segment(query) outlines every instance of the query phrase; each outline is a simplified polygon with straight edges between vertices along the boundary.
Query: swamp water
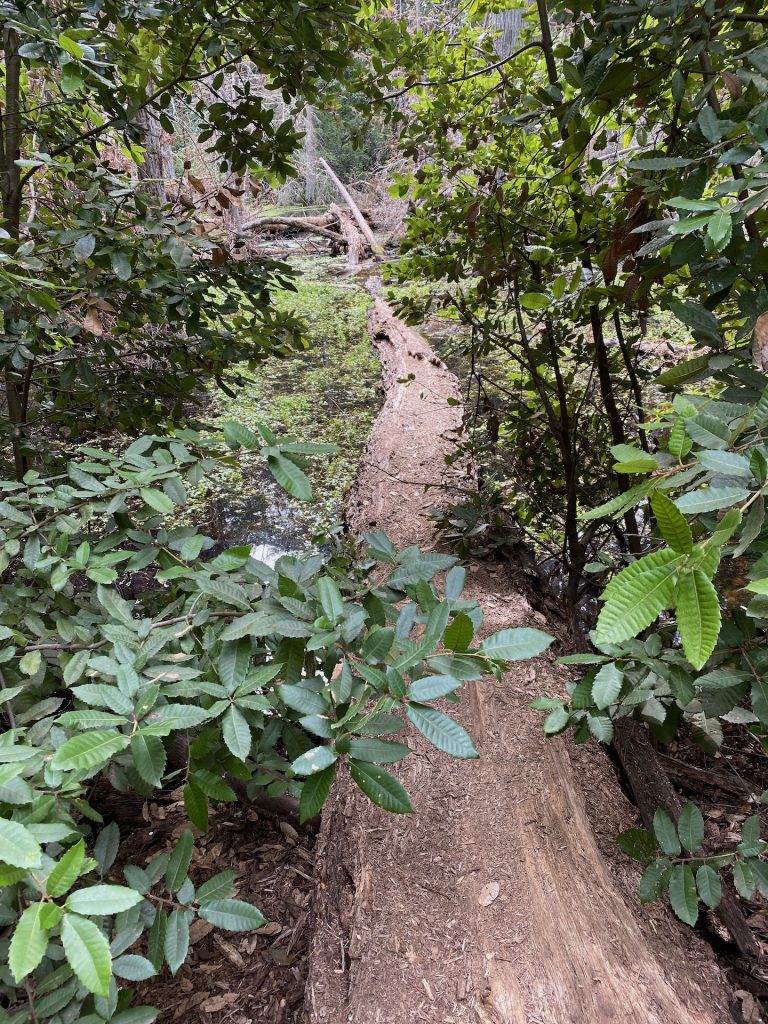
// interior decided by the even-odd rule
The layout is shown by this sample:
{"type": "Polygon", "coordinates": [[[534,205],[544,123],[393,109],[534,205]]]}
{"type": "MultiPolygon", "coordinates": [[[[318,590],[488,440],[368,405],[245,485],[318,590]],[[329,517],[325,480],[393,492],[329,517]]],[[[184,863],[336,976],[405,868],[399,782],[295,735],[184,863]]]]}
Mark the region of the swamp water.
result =
{"type": "Polygon", "coordinates": [[[307,351],[287,358],[271,358],[251,372],[244,366],[235,369],[246,380],[233,399],[217,390],[212,409],[218,421],[237,420],[253,429],[261,422],[280,437],[338,445],[337,453],[309,458],[305,470],[312,481],[313,499],[309,502],[298,501],[282,490],[256,458],[244,456],[236,470],[224,470],[218,485],[220,489],[213,502],[218,538],[225,546],[251,544],[253,557],[272,566],[281,555],[302,553],[323,545],[323,538],[342,520],[345,497],[353,483],[371,425],[379,409],[380,365],[371,346],[366,327],[370,298],[362,281],[347,275],[345,258],[316,257],[288,260],[297,272],[295,293],[287,290],[275,294],[278,307],[292,312],[306,323],[307,351]]]}

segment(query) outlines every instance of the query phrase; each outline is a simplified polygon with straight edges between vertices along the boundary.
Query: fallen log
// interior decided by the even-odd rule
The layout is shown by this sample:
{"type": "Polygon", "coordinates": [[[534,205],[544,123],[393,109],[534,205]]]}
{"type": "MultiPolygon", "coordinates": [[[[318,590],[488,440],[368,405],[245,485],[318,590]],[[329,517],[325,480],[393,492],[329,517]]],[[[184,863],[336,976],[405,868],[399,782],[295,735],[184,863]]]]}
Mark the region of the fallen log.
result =
{"type": "MultiPolygon", "coordinates": [[[[266,218],[258,218],[249,222],[243,226],[241,234],[252,229],[267,230],[274,228],[290,229],[319,235],[332,241],[337,245],[343,244],[344,240],[341,234],[317,223],[314,223],[314,219],[285,217],[272,217],[266,218]]],[[[328,223],[334,223],[333,219],[328,223]]]]}
{"type": "Polygon", "coordinates": [[[364,237],[358,228],[349,212],[341,209],[338,205],[332,204],[330,208],[338,222],[341,235],[347,247],[348,259],[349,266],[356,266],[368,256],[369,250],[364,237]]]}
{"type": "Polygon", "coordinates": [[[672,782],[689,792],[699,793],[706,796],[711,796],[714,790],[718,790],[742,802],[749,799],[751,792],[750,787],[737,776],[728,775],[722,772],[715,772],[689,765],[671,757],[661,754],[656,754],[661,766],[672,782]]]}
{"type": "Polygon", "coordinates": [[[324,158],[320,158],[320,163],[328,176],[333,183],[348,206],[360,230],[373,253],[379,254],[383,251],[376,239],[368,223],[349,192],[324,158]]]}
{"type": "MultiPolygon", "coordinates": [[[[677,822],[683,805],[670,780],[665,773],[651,744],[645,726],[635,721],[621,718],[616,724],[613,747],[625,773],[645,827],[653,833],[653,819],[657,808],[662,808],[677,822]]],[[[736,946],[743,955],[759,956],[759,945],[727,883],[723,888],[723,896],[716,913],[731,935],[736,946]]]]}

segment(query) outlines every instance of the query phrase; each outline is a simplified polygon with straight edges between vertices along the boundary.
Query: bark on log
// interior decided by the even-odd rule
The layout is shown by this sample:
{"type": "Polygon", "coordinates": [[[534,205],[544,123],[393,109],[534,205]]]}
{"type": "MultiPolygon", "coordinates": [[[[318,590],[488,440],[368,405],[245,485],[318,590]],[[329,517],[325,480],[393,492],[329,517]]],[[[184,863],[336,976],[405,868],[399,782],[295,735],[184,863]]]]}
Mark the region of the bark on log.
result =
{"type": "MultiPolygon", "coordinates": [[[[676,822],[682,809],[682,802],[661,766],[643,725],[628,719],[620,719],[616,724],[613,746],[629,783],[646,829],[653,832],[653,818],[657,808],[662,807],[676,822]]],[[[740,952],[745,955],[759,956],[759,946],[732,892],[724,885],[722,900],[716,911],[717,915],[728,930],[740,952]]]]}
{"type": "Polygon", "coordinates": [[[332,241],[338,245],[343,244],[344,239],[339,233],[314,223],[304,218],[278,217],[270,217],[268,218],[258,218],[245,224],[241,233],[251,230],[267,230],[274,227],[297,230],[319,235],[332,241]]]}
{"type": "Polygon", "coordinates": [[[341,209],[338,205],[332,204],[330,209],[338,222],[341,234],[347,246],[348,262],[350,267],[355,267],[368,256],[368,247],[364,237],[358,228],[349,212],[341,209]]]}
{"type": "Polygon", "coordinates": [[[366,241],[374,253],[381,253],[382,249],[376,240],[370,227],[349,192],[336,175],[328,163],[324,158],[320,158],[320,163],[348,206],[356,222],[366,241]]]}
{"type": "Polygon", "coordinates": [[[677,785],[690,792],[695,792],[710,796],[714,790],[719,790],[741,801],[749,799],[751,792],[750,787],[737,776],[731,776],[721,772],[714,772],[686,764],[666,755],[657,754],[657,758],[666,775],[677,785]]]}

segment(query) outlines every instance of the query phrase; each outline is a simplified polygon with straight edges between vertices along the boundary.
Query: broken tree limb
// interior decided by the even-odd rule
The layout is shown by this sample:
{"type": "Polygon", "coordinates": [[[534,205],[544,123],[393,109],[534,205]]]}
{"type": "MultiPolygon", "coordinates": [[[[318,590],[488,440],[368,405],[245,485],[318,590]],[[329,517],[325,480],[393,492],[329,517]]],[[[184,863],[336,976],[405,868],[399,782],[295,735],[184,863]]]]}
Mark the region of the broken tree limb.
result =
{"type": "MultiPolygon", "coordinates": [[[[653,820],[656,810],[661,807],[677,822],[682,808],[682,802],[662,767],[649,740],[646,728],[638,722],[626,718],[616,721],[613,748],[625,773],[646,829],[653,833],[653,820]]],[[[736,946],[743,955],[758,956],[760,951],[758,944],[732,892],[724,884],[722,899],[715,912],[730,933],[736,946]]]]}
{"type": "Polygon", "coordinates": [[[356,266],[368,256],[369,248],[363,235],[358,228],[349,211],[341,209],[337,204],[331,204],[330,210],[338,222],[341,235],[347,246],[348,262],[350,267],[356,266]]]}
{"type": "Polygon", "coordinates": [[[383,250],[376,240],[370,227],[359,208],[353,200],[351,195],[324,158],[320,158],[319,162],[347,204],[360,230],[373,253],[380,254],[383,250]]]}
{"type": "Polygon", "coordinates": [[[750,787],[736,775],[728,775],[722,772],[715,772],[689,765],[674,758],[660,754],[656,754],[661,766],[673,783],[690,792],[700,793],[706,796],[711,796],[714,790],[718,790],[742,802],[748,800],[751,794],[750,787]]]}

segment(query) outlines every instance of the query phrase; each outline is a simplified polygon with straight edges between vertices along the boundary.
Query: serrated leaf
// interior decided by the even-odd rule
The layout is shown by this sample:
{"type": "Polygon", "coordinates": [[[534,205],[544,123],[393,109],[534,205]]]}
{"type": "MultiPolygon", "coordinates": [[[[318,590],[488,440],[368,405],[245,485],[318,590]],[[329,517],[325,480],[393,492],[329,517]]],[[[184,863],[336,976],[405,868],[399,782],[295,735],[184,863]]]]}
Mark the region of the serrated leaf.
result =
{"type": "Polygon", "coordinates": [[[590,733],[600,742],[607,744],[612,743],[614,732],[614,728],[612,719],[606,715],[599,715],[589,714],[587,717],[587,725],[590,733]]]}
{"type": "Polygon", "coordinates": [[[639,896],[641,903],[648,903],[657,900],[663,893],[667,887],[672,869],[672,864],[664,858],[659,858],[647,867],[641,879],[639,889],[639,896]]]}
{"type": "Polygon", "coordinates": [[[0,818],[0,861],[18,868],[36,868],[40,863],[42,854],[41,847],[30,831],[19,823],[5,818],[0,818]]]}
{"type": "Polygon", "coordinates": [[[94,847],[93,853],[102,875],[106,873],[115,861],[119,849],[120,839],[119,827],[113,822],[100,831],[94,847]]]}
{"type": "Polygon", "coordinates": [[[718,487],[706,487],[687,493],[676,499],[675,504],[681,512],[691,515],[718,510],[729,507],[749,497],[749,491],[743,488],[734,486],[720,486],[718,487]]]}
{"type": "Polygon", "coordinates": [[[304,714],[327,714],[329,706],[324,697],[320,694],[301,686],[292,684],[283,684],[277,688],[278,695],[283,702],[289,707],[304,714]]]}
{"type": "Polygon", "coordinates": [[[136,954],[126,954],[113,960],[112,969],[115,976],[127,980],[135,982],[146,980],[156,975],[157,971],[151,961],[144,957],[136,954]]]}
{"type": "MultiPolygon", "coordinates": [[[[189,947],[189,924],[186,911],[174,910],[169,916],[165,932],[164,943],[164,956],[172,975],[176,974],[185,961],[189,947]]],[[[202,908],[200,913],[203,917],[202,908]]]]}
{"type": "Polygon", "coordinates": [[[657,854],[657,843],[653,835],[643,828],[631,828],[624,831],[617,836],[617,842],[620,847],[627,855],[640,862],[647,865],[655,861],[657,854]]]}
{"type": "Polygon", "coordinates": [[[599,616],[596,631],[597,643],[619,643],[635,636],[654,621],[663,610],[671,605],[674,592],[674,581],[677,567],[682,556],[673,551],[664,549],[643,557],[632,563],[611,580],[604,590],[602,595],[606,602],[599,616]]]}
{"type": "Polygon", "coordinates": [[[70,894],[65,904],[67,910],[79,915],[90,916],[100,916],[106,914],[113,914],[122,912],[141,902],[142,895],[129,887],[109,884],[101,884],[78,890],[70,894]]]}
{"type": "Polygon", "coordinates": [[[692,534],[686,520],[675,504],[664,494],[657,491],[651,495],[651,505],[661,534],[666,543],[677,552],[687,554],[691,553],[693,546],[692,534]]]}
{"type": "Polygon", "coordinates": [[[750,899],[754,893],[756,886],[754,875],[748,862],[741,860],[737,860],[733,865],[733,878],[735,887],[738,893],[745,899],[750,899]]]}
{"type": "Polygon", "coordinates": [[[194,839],[191,830],[185,829],[178,840],[174,849],[169,858],[164,877],[165,885],[171,893],[176,893],[186,879],[192,856],[194,844],[194,839]]]}
{"type": "Polygon", "coordinates": [[[437,675],[424,677],[412,683],[408,691],[409,699],[424,702],[439,698],[455,691],[462,684],[459,680],[447,675],[437,675]]]}
{"type": "Polygon", "coordinates": [[[332,622],[335,623],[341,619],[344,613],[344,608],[343,599],[338,586],[334,580],[327,576],[321,576],[316,583],[317,592],[324,615],[332,622]]]}
{"type": "Polygon", "coordinates": [[[45,907],[44,903],[36,903],[25,909],[15,928],[8,951],[8,965],[15,981],[19,983],[29,974],[37,968],[42,960],[48,943],[48,933],[41,920],[45,907]]]}
{"type": "Polygon", "coordinates": [[[268,457],[267,462],[270,470],[277,483],[288,493],[297,499],[307,501],[311,499],[312,495],[311,483],[302,470],[291,460],[281,454],[277,453],[268,457]]]}
{"type": "Polygon", "coordinates": [[[291,768],[294,773],[301,776],[313,775],[324,770],[336,761],[337,756],[332,747],[324,745],[314,747],[302,754],[293,761],[291,768]]]}
{"type": "Polygon", "coordinates": [[[239,932],[250,931],[261,927],[266,923],[266,919],[257,908],[243,901],[235,899],[223,899],[208,902],[199,911],[200,917],[218,927],[231,931],[239,932]]]}
{"type": "Polygon", "coordinates": [[[373,738],[363,738],[357,737],[350,740],[349,751],[350,756],[357,760],[378,764],[394,763],[404,758],[411,752],[409,747],[405,744],[393,741],[384,741],[373,738]]]}
{"type": "Polygon", "coordinates": [[[260,450],[263,446],[262,438],[252,430],[237,421],[224,421],[221,425],[225,440],[233,448],[243,447],[249,450],[260,450]]]}
{"type": "Polygon", "coordinates": [[[157,787],[161,784],[166,764],[166,753],[161,738],[149,735],[145,736],[140,731],[131,738],[130,749],[136,770],[143,780],[152,786],[157,787]]]}
{"type": "Polygon", "coordinates": [[[191,782],[184,787],[183,796],[184,805],[189,819],[193,824],[203,832],[207,831],[208,825],[208,803],[205,794],[196,786],[191,782]]]}
{"type": "Polygon", "coordinates": [[[760,836],[761,826],[760,816],[756,814],[747,817],[742,826],[742,830],[741,841],[738,847],[739,852],[744,856],[749,857],[759,856],[765,849],[766,845],[762,840],[760,836]]]}
{"type": "Polygon", "coordinates": [[[503,630],[484,639],[479,650],[483,656],[496,660],[509,661],[515,661],[526,660],[537,656],[544,652],[552,644],[554,637],[538,629],[524,627],[503,630]]]}
{"type": "Polygon", "coordinates": [[[450,650],[459,652],[464,651],[468,648],[474,636],[474,626],[471,620],[467,614],[463,612],[459,612],[445,630],[443,637],[443,642],[446,648],[450,650]]]}
{"type": "Polygon", "coordinates": [[[752,475],[748,459],[738,453],[720,450],[697,451],[696,456],[700,463],[709,471],[723,475],[740,477],[746,479],[751,479],[752,475]]]}
{"type": "Polygon", "coordinates": [[[412,723],[435,747],[455,757],[464,759],[475,758],[479,756],[468,733],[456,722],[435,708],[417,703],[409,703],[406,708],[406,714],[412,723]]]}
{"type": "Polygon", "coordinates": [[[622,671],[613,663],[609,663],[602,666],[597,673],[592,683],[592,697],[596,707],[602,710],[616,702],[622,687],[624,676],[622,671]]]}
{"type": "Polygon", "coordinates": [[[679,856],[681,852],[681,846],[674,821],[665,810],[659,807],[655,813],[653,823],[654,829],[654,833],[664,853],[670,856],[679,856]]]}
{"type": "Polygon", "coordinates": [[[85,849],[84,840],[80,838],[80,841],[65,852],[49,874],[45,884],[46,893],[55,898],[64,895],[71,887],[79,876],[85,859],[85,849]]]}
{"type": "Polygon", "coordinates": [[[698,919],[698,904],[695,880],[691,868],[687,865],[676,865],[672,870],[669,880],[669,899],[673,910],[680,920],[692,927],[698,919]]]}
{"type": "Polygon", "coordinates": [[[103,765],[115,754],[129,746],[129,737],[112,729],[108,729],[81,734],[66,741],[57,750],[52,760],[53,766],[63,771],[72,770],[81,771],[94,769],[103,765]]]}
{"type": "Polygon", "coordinates": [[[704,864],[696,871],[696,885],[699,896],[706,906],[712,909],[716,908],[720,902],[722,895],[722,891],[721,882],[718,874],[711,866],[704,864]]]}
{"type": "Polygon", "coordinates": [[[225,743],[232,754],[239,760],[244,762],[250,753],[252,742],[251,730],[247,720],[240,710],[234,706],[230,706],[222,718],[222,735],[225,743]]]}
{"type": "Polygon", "coordinates": [[[68,913],[64,915],[61,930],[61,937],[67,959],[75,974],[87,990],[96,995],[104,997],[108,996],[110,983],[112,958],[106,938],[95,923],[77,915],[68,913]]]}
{"type": "Polygon", "coordinates": [[[392,813],[413,813],[413,808],[409,796],[400,782],[379,766],[360,761],[350,759],[349,764],[350,773],[353,780],[368,798],[375,804],[392,813]]]}
{"type": "Polygon", "coordinates": [[[570,722],[570,713],[560,706],[553,709],[544,721],[543,728],[545,735],[551,736],[556,735],[564,731],[568,726],[570,722]]]}
{"type": "Polygon", "coordinates": [[[692,666],[698,670],[702,668],[714,650],[720,630],[721,616],[718,596],[711,582],[701,569],[680,573],[675,598],[676,617],[685,655],[692,666]]]}
{"type": "Polygon", "coordinates": [[[321,771],[309,776],[303,784],[299,804],[299,811],[300,823],[302,824],[319,814],[327,798],[336,775],[337,766],[335,762],[321,771]]]}
{"type": "Polygon", "coordinates": [[[152,488],[144,488],[139,491],[141,497],[145,502],[149,506],[162,515],[169,515],[174,511],[175,505],[172,499],[162,491],[152,488]]]}
{"type": "Polygon", "coordinates": [[[229,898],[235,892],[235,883],[236,875],[234,871],[228,870],[217,874],[201,885],[197,892],[196,900],[200,906],[210,901],[229,898]]]}
{"type": "Polygon", "coordinates": [[[694,804],[688,803],[683,807],[678,819],[677,828],[680,841],[684,849],[692,853],[700,848],[704,839],[704,820],[698,807],[694,804]]]}

